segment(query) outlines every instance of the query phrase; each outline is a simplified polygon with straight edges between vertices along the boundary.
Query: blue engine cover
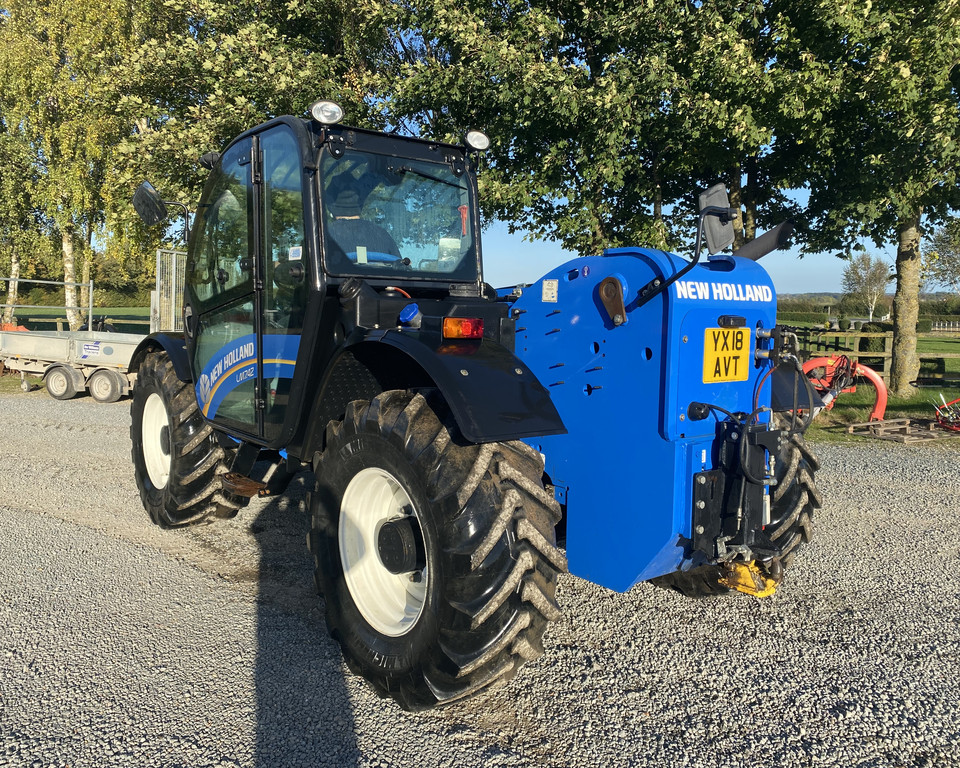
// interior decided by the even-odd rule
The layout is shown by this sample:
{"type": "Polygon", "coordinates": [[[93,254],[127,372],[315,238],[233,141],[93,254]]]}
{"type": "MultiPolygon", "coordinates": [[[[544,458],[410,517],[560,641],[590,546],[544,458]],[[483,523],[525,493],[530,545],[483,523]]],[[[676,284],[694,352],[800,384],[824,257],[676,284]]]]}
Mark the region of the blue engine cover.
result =
{"type": "MultiPolygon", "coordinates": [[[[567,552],[571,573],[620,592],[639,582],[679,569],[684,563],[684,540],[691,537],[693,474],[716,468],[716,417],[693,421],[686,416],[690,402],[705,402],[735,412],[752,412],[756,385],[771,364],[756,360],[757,328],[772,329],[776,316],[776,298],[769,275],[756,262],[731,256],[715,257],[698,265],[663,292],[638,308],[636,297],[654,278],[667,279],[689,263],[676,255],[654,250],[627,248],[606,251],[603,256],[573,259],[525,289],[513,306],[518,312],[516,352],[548,389],[569,433],[526,440],[544,455],[548,475],[567,511],[567,552]],[[713,353],[705,364],[705,347],[721,325],[720,316],[743,318],[749,350],[745,359],[713,353]],[[622,285],[627,321],[615,326],[598,295],[602,280],[614,275],[622,285]],[[732,368],[747,362],[746,381],[713,381],[745,374],[732,368]]],[[[769,404],[769,385],[764,388],[759,404],[769,404]]]]}

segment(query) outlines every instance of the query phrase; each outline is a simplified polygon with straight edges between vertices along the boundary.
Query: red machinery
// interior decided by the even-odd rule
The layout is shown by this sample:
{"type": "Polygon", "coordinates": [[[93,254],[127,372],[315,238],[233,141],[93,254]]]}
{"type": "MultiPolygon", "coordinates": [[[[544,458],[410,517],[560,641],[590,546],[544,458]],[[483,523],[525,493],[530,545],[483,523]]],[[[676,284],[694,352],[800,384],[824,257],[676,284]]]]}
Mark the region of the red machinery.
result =
{"type": "Polygon", "coordinates": [[[883,421],[887,402],[887,389],[881,377],[872,369],[843,355],[834,356],[813,358],[803,363],[803,370],[824,402],[825,407],[829,410],[838,394],[856,392],[855,379],[861,377],[867,380],[876,390],[876,397],[869,421],[883,421]]]}
{"type": "Polygon", "coordinates": [[[937,422],[943,428],[951,431],[960,432],[960,397],[949,402],[946,402],[941,393],[941,405],[934,404],[937,414],[937,422]]]}

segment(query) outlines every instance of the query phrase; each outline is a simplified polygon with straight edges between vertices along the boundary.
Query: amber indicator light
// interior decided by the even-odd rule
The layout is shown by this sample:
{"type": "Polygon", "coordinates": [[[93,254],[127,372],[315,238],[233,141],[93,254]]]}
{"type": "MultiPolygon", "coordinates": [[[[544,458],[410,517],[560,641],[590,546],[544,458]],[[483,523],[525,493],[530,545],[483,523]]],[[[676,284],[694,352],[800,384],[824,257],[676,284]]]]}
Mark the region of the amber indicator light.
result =
{"type": "Polygon", "coordinates": [[[483,336],[484,324],[482,318],[463,318],[447,317],[443,319],[442,334],[445,339],[481,339],[483,336]]]}

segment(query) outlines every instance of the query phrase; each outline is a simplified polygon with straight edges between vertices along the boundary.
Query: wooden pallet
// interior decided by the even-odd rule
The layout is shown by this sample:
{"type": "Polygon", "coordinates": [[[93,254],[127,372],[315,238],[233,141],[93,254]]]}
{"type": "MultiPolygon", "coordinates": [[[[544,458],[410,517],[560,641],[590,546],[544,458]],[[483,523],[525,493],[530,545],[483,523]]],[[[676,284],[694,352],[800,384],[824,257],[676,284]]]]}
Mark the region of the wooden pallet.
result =
{"type": "Polygon", "coordinates": [[[960,433],[942,429],[935,421],[928,421],[915,423],[908,419],[890,419],[849,425],[847,429],[848,433],[907,444],[954,438],[960,438],[960,433]]]}

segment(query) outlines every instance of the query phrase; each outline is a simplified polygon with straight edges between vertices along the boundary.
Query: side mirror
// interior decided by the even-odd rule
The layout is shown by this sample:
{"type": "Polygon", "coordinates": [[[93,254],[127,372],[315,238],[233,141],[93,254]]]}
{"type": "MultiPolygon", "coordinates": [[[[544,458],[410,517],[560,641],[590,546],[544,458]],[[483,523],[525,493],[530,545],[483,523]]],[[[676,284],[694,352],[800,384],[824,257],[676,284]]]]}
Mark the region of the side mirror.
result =
{"type": "MultiPolygon", "coordinates": [[[[704,218],[704,227],[708,250],[710,254],[715,254],[734,243],[734,231],[732,220],[728,217],[721,218],[714,215],[709,215],[704,218]]],[[[729,209],[729,202],[725,184],[719,183],[699,194],[699,205],[701,212],[709,208],[718,208],[729,209]]]]}
{"type": "Polygon", "coordinates": [[[167,219],[169,214],[166,206],[156,189],[148,181],[144,181],[138,187],[133,196],[133,206],[146,226],[153,226],[167,219]]]}
{"type": "Polygon", "coordinates": [[[211,151],[203,154],[199,159],[199,164],[204,168],[208,170],[213,170],[220,158],[220,153],[215,151],[211,151]]]}

